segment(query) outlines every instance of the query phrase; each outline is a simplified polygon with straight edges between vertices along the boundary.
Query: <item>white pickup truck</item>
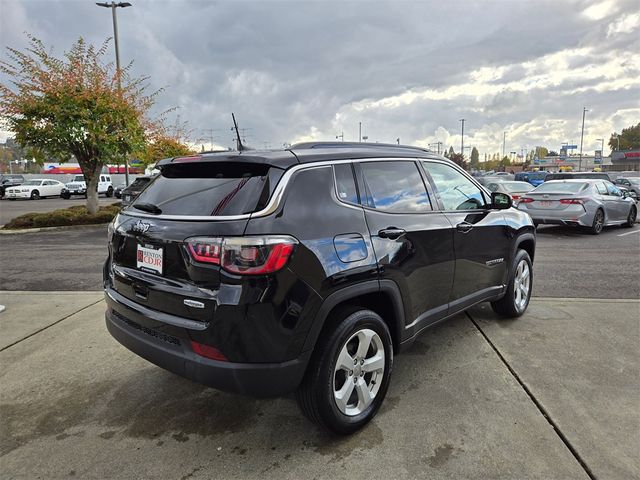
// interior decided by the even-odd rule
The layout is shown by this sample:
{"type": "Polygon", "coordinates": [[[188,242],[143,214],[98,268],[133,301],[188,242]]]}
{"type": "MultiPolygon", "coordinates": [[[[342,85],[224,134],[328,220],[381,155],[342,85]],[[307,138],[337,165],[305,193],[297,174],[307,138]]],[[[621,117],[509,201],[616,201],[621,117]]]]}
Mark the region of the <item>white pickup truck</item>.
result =
{"type": "MultiPolygon", "coordinates": [[[[66,184],[61,193],[61,197],[68,200],[73,195],[82,195],[86,197],[87,189],[86,183],[83,175],[75,175],[72,181],[67,183],[66,184]]],[[[105,174],[100,174],[100,176],[97,188],[98,194],[103,194],[107,197],[112,197],[114,192],[110,176],[105,174]]]]}

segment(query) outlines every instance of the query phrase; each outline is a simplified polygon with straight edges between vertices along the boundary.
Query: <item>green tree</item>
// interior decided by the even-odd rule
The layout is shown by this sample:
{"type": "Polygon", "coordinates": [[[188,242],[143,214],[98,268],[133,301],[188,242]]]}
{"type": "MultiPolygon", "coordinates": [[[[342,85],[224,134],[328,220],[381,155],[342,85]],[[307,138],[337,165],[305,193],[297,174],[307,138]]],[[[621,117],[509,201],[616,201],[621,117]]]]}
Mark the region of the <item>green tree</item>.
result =
{"type": "Polygon", "coordinates": [[[608,144],[612,151],[614,150],[618,150],[618,142],[620,151],[621,150],[640,149],[640,122],[637,125],[628,127],[622,130],[620,134],[613,133],[610,138],[608,144]]]}
{"type": "Polygon", "coordinates": [[[467,169],[468,163],[464,159],[462,155],[462,154],[455,153],[451,153],[449,157],[449,159],[461,167],[465,169],[467,169]]]}
{"type": "Polygon", "coordinates": [[[98,211],[97,182],[102,168],[108,163],[118,163],[132,152],[144,148],[145,134],[151,124],[146,116],[158,92],[147,93],[146,78],[133,78],[128,74],[129,66],[120,72],[122,87],[118,88],[118,74],[110,63],[104,62],[109,39],[98,48],[88,44],[81,38],[74,43],[69,51],[57,58],[39,39],[29,35],[29,47],[22,51],[8,47],[8,61],[0,61],[0,71],[10,79],[11,85],[0,84],[0,111],[19,144],[42,156],[48,156],[63,162],[73,158],[78,162],[87,182],[87,208],[92,214],[98,211]]]}
{"type": "Polygon", "coordinates": [[[501,160],[500,163],[501,166],[506,167],[511,166],[511,163],[509,157],[505,155],[501,160]]]}
{"type": "Polygon", "coordinates": [[[473,169],[478,169],[479,167],[479,153],[475,145],[472,149],[470,159],[470,167],[473,169]]]}

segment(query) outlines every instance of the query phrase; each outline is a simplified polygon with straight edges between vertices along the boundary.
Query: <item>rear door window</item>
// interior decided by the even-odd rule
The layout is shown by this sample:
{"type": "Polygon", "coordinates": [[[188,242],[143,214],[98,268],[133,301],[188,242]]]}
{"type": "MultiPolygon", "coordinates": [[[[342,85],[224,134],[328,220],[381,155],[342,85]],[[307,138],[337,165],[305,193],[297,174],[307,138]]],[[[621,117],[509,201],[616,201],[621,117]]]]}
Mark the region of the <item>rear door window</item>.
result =
{"type": "Polygon", "coordinates": [[[424,182],[415,162],[411,161],[383,161],[379,162],[364,162],[360,163],[366,195],[362,195],[364,205],[379,210],[394,213],[415,213],[431,211],[432,207],[424,182]]]}
{"type": "Polygon", "coordinates": [[[165,166],[162,170],[141,193],[128,210],[152,211],[166,215],[197,216],[224,216],[246,214],[264,208],[273,189],[282,174],[283,170],[267,165],[243,163],[219,162],[204,162],[200,163],[187,163],[165,166]]]}

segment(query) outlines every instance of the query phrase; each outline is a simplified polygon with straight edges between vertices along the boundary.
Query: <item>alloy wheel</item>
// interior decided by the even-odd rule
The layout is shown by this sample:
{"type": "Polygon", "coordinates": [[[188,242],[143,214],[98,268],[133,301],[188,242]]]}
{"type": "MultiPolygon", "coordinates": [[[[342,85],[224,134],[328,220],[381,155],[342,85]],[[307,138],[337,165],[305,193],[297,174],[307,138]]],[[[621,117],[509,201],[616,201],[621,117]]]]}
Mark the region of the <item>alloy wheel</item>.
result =
{"type": "Polygon", "coordinates": [[[376,332],[370,329],[363,329],[354,333],[344,344],[340,350],[334,369],[333,382],[335,403],[339,410],[347,416],[355,416],[366,410],[373,401],[378,393],[385,373],[385,353],[382,340],[376,332]]]}
{"type": "Polygon", "coordinates": [[[597,233],[601,232],[603,228],[604,220],[604,215],[602,211],[598,210],[595,215],[594,224],[594,228],[597,233]]]}
{"type": "Polygon", "coordinates": [[[529,264],[523,259],[518,264],[514,278],[514,296],[515,304],[519,311],[521,311],[526,307],[530,292],[530,281],[531,277],[529,264]]]}

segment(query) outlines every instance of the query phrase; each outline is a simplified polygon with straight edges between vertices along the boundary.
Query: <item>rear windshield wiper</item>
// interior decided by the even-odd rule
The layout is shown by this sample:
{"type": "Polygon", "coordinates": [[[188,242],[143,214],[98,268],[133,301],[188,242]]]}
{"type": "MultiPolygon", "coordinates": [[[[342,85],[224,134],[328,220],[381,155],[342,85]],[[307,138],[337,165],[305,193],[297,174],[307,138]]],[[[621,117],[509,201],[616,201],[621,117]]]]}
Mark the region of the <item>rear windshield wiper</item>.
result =
{"type": "Polygon", "coordinates": [[[161,214],[162,210],[155,205],[150,203],[134,203],[133,207],[140,210],[154,214],[161,214]]]}

